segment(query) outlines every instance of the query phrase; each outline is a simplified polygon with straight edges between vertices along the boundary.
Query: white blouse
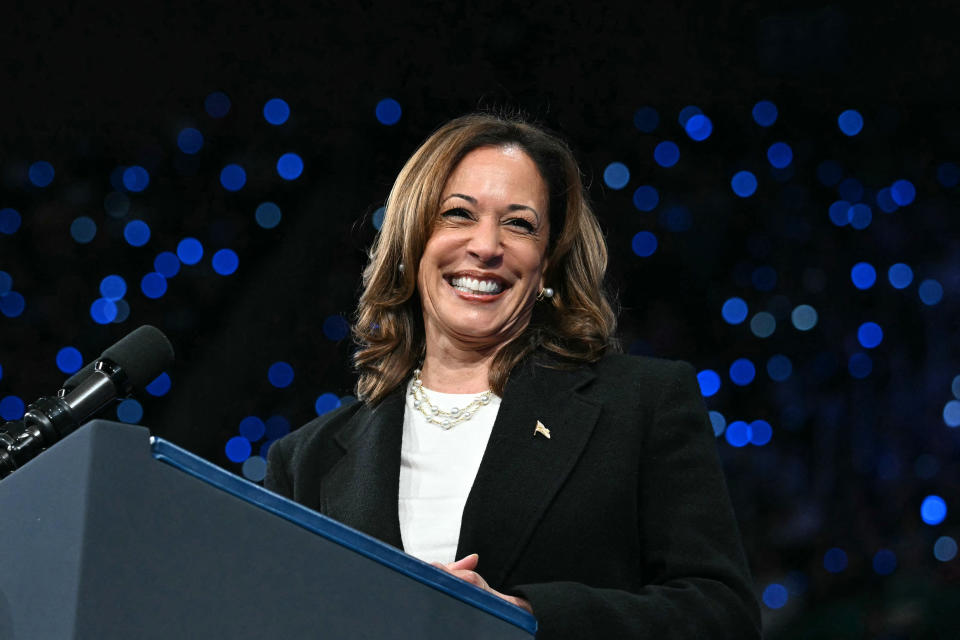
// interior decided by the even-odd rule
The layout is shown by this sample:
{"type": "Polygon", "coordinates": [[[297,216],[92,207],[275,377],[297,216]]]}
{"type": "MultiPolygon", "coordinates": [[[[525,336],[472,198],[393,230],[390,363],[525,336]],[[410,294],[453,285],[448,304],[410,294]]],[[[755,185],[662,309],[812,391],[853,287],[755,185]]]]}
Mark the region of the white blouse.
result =
{"type": "MultiPolygon", "coordinates": [[[[455,560],[464,506],[475,478],[502,400],[493,394],[489,403],[481,406],[471,418],[446,430],[431,422],[415,407],[410,392],[412,380],[407,387],[402,438],[398,509],[402,542],[406,552],[425,561],[448,563],[455,560]]],[[[454,394],[442,393],[423,388],[431,403],[444,411],[466,406],[482,394],[454,394]]]]}

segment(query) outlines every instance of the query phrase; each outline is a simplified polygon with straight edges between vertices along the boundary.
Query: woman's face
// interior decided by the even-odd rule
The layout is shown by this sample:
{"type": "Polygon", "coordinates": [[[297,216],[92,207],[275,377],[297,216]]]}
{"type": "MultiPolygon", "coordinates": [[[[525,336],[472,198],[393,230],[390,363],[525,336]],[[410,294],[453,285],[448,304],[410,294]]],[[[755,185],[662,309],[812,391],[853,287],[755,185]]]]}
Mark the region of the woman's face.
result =
{"type": "Polygon", "coordinates": [[[442,192],[439,213],[419,264],[418,285],[428,342],[442,340],[484,348],[504,343],[524,330],[529,322],[537,294],[543,285],[549,229],[547,187],[532,159],[517,146],[481,147],[466,155],[450,176],[442,192]]]}

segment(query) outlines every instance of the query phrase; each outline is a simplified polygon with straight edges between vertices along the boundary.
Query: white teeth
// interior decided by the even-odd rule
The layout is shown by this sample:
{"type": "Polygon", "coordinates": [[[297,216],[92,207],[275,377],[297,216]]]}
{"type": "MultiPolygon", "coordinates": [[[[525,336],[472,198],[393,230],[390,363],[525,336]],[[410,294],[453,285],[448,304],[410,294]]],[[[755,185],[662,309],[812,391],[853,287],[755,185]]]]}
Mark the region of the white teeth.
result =
{"type": "Polygon", "coordinates": [[[451,285],[458,289],[467,293],[499,293],[502,289],[501,285],[495,281],[480,280],[468,277],[451,278],[451,285]]]}

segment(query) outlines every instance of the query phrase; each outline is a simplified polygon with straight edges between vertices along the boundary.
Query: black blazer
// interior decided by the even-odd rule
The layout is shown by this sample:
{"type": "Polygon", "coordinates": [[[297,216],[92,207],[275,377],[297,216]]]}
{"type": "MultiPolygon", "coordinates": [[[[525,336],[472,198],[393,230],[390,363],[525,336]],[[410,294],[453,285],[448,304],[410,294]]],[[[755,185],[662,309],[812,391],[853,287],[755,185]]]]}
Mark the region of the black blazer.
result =
{"type": "MultiPolygon", "coordinates": [[[[494,589],[528,598],[539,624],[538,638],[759,638],[759,611],[716,449],[715,439],[692,368],[684,363],[609,354],[596,364],[572,370],[549,369],[527,361],[512,372],[484,455],[464,509],[457,557],[479,553],[478,571],[494,589]],[[551,438],[533,434],[538,419],[550,430],[551,438]]],[[[398,492],[405,388],[399,388],[374,408],[357,402],[320,417],[275,443],[269,450],[266,487],[401,549],[398,492]]]]}

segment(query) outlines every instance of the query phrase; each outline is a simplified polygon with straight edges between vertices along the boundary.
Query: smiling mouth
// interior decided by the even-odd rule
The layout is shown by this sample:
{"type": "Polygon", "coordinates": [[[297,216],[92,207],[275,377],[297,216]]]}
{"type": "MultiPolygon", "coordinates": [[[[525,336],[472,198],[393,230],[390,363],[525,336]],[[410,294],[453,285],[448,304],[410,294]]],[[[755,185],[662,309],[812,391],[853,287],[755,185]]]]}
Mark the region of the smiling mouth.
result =
{"type": "Polygon", "coordinates": [[[449,284],[457,290],[463,293],[475,295],[496,295],[503,291],[505,287],[502,282],[492,279],[480,279],[463,276],[448,278],[449,284]]]}

